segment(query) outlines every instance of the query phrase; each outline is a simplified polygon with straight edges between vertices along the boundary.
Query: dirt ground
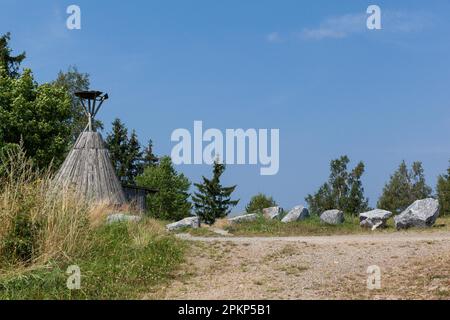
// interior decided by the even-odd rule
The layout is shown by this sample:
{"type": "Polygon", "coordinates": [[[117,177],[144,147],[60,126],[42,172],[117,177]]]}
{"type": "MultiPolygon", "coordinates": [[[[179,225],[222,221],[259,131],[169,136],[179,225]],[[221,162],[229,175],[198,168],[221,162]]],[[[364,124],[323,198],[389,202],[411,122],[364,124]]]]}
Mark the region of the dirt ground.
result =
{"type": "Polygon", "coordinates": [[[144,298],[153,299],[446,299],[450,299],[450,232],[428,233],[404,233],[400,232],[384,235],[358,235],[311,237],[269,238],[246,238],[238,237],[204,238],[180,235],[190,243],[187,261],[166,287],[147,294],[144,298]],[[369,290],[367,286],[367,267],[377,265],[381,271],[381,288],[369,290]]]}

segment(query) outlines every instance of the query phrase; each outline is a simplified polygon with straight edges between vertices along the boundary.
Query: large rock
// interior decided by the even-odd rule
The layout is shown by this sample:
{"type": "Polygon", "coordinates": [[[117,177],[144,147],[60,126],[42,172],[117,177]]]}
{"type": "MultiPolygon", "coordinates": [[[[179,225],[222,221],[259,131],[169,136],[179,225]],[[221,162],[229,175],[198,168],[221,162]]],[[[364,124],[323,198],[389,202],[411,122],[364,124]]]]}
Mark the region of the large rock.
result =
{"type": "Polygon", "coordinates": [[[245,222],[254,221],[258,218],[258,214],[247,214],[239,216],[238,216],[228,219],[228,221],[232,224],[240,223],[245,222]]]}
{"type": "Polygon", "coordinates": [[[300,205],[295,207],[290,211],[288,213],[281,221],[284,223],[294,222],[297,221],[303,220],[309,217],[310,216],[309,213],[308,209],[303,206],[300,205]]]}
{"type": "Polygon", "coordinates": [[[341,224],[345,221],[344,214],[342,211],[338,210],[327,210],[321,214],[320,219],[323,222],[327,224],[333,225],[337,225],[341,224]]]}
{"type": "Polygon", "coordinates": [[[439,214],[439,201],[428,197],[428,199],[418,200],[416,201],[400,214],[394,218],[396,229],[406,229],[412,227],[421,227],[419,228],[429,227],[433,226],[439,214]]]}
{"type": "Polygon", "coordinates": [[[195,229],[200,227],[200,219],[197,217],[189,217],[182,220],[166,225],[166,229],[169,231],[172,231],[177,230],[183,228],[193,228],[195,229]]]}
{"type": "Polygon", "coordinates": [[[392,212],[384,210],[378,209],[374,209],[376,210],[367,211],[369,212],[360,213],[359,218],[360,216],[360,226],[365,228],[369,228],[373,230],[380,228],[386,227],[387,220],[392,216],[392,212]]]}
{"type": "Polygon", "coordinates": [[[282,213],[283,212],[282,208],[278,207],[269,207],[271,208],[267,208],[263,209],[263,214],[266,218],[271,219],[278,219],[282,213]]]}
{"type": "Polygon", "coordinates": [[[128,215],[121,213],[117,213],[115,214],[111,214],[107,216],[107,220],[106,223],[109,224],[121,222],[137,222],[141,220],[141,217],[139,216],[128,215]]]}

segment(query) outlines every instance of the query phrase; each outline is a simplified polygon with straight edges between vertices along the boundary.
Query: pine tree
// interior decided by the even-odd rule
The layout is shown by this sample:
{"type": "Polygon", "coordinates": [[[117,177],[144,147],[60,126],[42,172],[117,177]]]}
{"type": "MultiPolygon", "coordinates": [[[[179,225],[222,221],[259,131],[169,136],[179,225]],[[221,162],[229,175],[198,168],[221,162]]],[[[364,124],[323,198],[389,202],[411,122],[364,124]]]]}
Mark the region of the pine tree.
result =
{"type": "Polygon", "coordinates": [[[446,174],[439,176],[437,186],[437,194],[440,206],[440,214],[443,215],[450,215],[450,165],[449,167],[446,174]]]}
{"type": "Polygon", "coordinates": [[[411,189],[412,197],[413,201],[419,199],[423,199],[431,196],[432,192],[432,188],[427,185],[425,179],[424,170],[421,162],[414,162],[412,165],[411,174],[410,172],[412,184],[411,189]]]}
{"type": "Polygon", "coordinates": [[[143,165],[144,167],[157,165],[159,163],[159,159],[153,152],[153,141],[150,139],[144,151],[143,160],[143,165]]]}
{"type": "Polygon", "coordinates": [[[405,161],[402,162],[396,172],[390,177],[390,181],[386,184],[380,197],[377,204],[378,208],[390,211],[394,213],[399,213],[403,211],[416,200],[427,198],[431,196],[432,189],[426,184],[423,168],[421,162],[414,162],[410,171],[408,168],[405,161]]]}
{"type": "Polygon", "coordinates": [[[11,38],[9,32],[4,35],[0,37],[0,68],[4,69],[9,77],[13,78],[17,78],[20,76],[19,69],[20,65],[26,57],[25,52],[22,53],[16,56],[11,55],[12,50],[9,47],[9,42],[11,38]]]}
{"type": "Polygon", "coordinates": [[[143,172],[144,168],[142,164],[142,160],[143,154],[141,151],[141,147],[135,130],[133,130],[127,144],[126,165],[125,164],[126,170],[126,179],[125,179],[128,184],[135,184],[135,178],[143,172]]]}
{"type": "Polygon", "coordinates": [[[314,195],[308,195],[305,199],[309,206],[309,210],[312,214],[319,215],[323,212],[327,210],[335,209],[335,202],[333,198],[332,191],[329,183],[324,183],[314,195]]]}
{"type": "Polygon", "coordinates": [[[112,124],[112,132],[107,135],[106,142],[107,147],[109,151],[111,160],[116,171],[117,176],[122,182],[126,182],[128,174],[128,165],[129,161],[128,156],[129,149],[128,142],[128,130],[118,117],[112,124]]]}
{"type": "Polygon", "coordinates": [[[369,208],[368,203],[368,199],[364,197],[364,187],[363,189],[361,178],[365,170],[364,162],[360,162],[352,171],[348,178],[348,194],[345,201],[344,210],[345,212],[356,213],[360,213],[365,211],[369,208]]]}
{"type": "Polygon", "coordinates": [[[213,225],[216,219],[226,217],[231,211],[231,207],[236,206],[240,200],[231,200],[231,195],[237,186],[227,187],[223,187],[220,182],[220,178],[226,169],[225,165],[216,160],[213,167],[213,179],[208,179],[203,176],[203,183],[199,184],[195,184],[198,190],[192,198],[194,203],[194,208],[196,213],[205,224],[213,225]]]}
{"type": "Polygon", "coordinates": [[[314,214],[319,215],[324,211],[334,209],[338,209],[350,214],[356,214],[368,210],[368,200],[364,195],[364,189],[362,185],[361,178],[365,170],[364,163],[361,162],[349,173],[347,168],[350,161],[347,156],[343,156],[338,159],[332,160],[330,164],[330,176],[328,182],[322,185],[314,195],[308,195],[305,199],[309,206],[310,211],[314,214]]]}

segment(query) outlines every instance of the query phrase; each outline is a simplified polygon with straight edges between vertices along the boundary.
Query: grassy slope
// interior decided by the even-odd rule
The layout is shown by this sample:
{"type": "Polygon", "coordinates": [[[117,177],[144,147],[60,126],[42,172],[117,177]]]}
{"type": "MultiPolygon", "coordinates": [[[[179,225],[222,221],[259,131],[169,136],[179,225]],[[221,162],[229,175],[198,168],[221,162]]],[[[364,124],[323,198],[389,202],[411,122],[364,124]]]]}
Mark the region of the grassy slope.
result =
{"type": "Polygon", "coordinates": [[[149,230],[144,222],[134,226],[122,223],[98,228],[92,236],[93,246],[90,250],[72,261],[63,263],[53,263],[35,270],[6,275],[0,275],[0,299],[133,299],[138,298],[150,288],[164,283],[170,278],[171,274],[183,260],[184,244],[173,237],[160,233],[154,233],[154,225],[149,230]],[[65,273],[67,266],[76,264],[81,268],[81,290],[67,290],[66,283],[68,277],[65,273]]]}
{"type": "MultiPolygon", "coordinates": [[[[317,216],[313,216],[303,221],[290,223],[283,223],[277,220],[270,221],[261,217],[257,220],[252,222],[246,222],[226,227],[229,232],[236,236],[303,236],[326,235],[336,235],[374,233],[373,231],[361,228],[357,217],[347,216],[345,222],[341,225],[336,226],[323,224],[317,216]]],[[[415,229],[415,231],[422,231],[424,232],[442,230],[440,231],[450,231],[450,217],[438,218],[434,227],[427,229],[415,229]]],[[[374,231],[380,233],[396,232],[392,218],[388,222],[388,228],[374,231]]]]}

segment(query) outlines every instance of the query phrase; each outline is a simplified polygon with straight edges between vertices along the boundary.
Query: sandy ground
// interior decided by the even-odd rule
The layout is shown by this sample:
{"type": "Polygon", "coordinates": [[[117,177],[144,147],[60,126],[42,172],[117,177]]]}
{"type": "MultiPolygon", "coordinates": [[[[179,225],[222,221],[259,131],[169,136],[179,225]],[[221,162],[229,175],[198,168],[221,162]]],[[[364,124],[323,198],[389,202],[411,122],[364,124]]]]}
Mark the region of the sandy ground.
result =
{"type": "Polygon", "coordinates": [[[276,238],[244,238],[240,237],[204,238],[196,238],[186,235],[179,235],[190,243],[187,261],[166,287],[147,294],[144,298],[155,299],[446,299],[450,299],[450,232],[430,233],[399,233],[388,234],[276,238]],[[377,265],[381,271],[381,288],[372,290],[367,289],[368,267],[377,265]]]}

